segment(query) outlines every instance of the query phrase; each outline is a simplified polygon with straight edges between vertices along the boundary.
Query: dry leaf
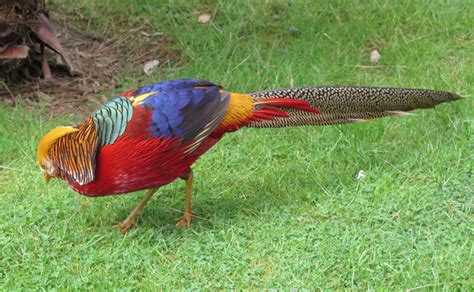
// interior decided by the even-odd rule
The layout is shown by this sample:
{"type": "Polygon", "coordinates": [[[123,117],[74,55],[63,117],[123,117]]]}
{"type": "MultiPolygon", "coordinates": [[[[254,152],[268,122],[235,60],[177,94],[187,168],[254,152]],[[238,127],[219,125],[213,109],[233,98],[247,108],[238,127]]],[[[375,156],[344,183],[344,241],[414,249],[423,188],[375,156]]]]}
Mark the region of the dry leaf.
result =
{"type": "Polygon", "coordinates": [[[376,49],[375,49],[371,51],[370,57],[370,61],[373,63],[377,63],[380,59],[381,57],[379,51],[376,49]]]}
{"type": "Polygon", "coordinates": [[[155,71],[156,68],[159,64],[159,60],[153,60],[146,62],[143,69],[146,75],[151,75],[152,72],[155,71]]]}
{"type": "Polygon", "coordinates": [[[211,19],[211,14],[206,12],[201,14],[200,14],[198,18],[198,22],[203,23],[203,24],[209,22],[211,19]]]}
{"type": "Polygon", "coordinates": [[[0,54],[0,59],[23,59],[27,58],[29,49],[29,47],[25,46],[10,46],[3,50],[0,54]]]}
{"type": "Polygon", "coordinates": [[[50,48],[54,51],[59,54],[68,68],[71,75],[74,71],[72,64],[65,52],[58,39],[57,35],[54,31],[52,26],[47,16],[43,13],[39,13],[39,18],[40,22],[33,28],[33,30],[38,38],[50,48]]]}

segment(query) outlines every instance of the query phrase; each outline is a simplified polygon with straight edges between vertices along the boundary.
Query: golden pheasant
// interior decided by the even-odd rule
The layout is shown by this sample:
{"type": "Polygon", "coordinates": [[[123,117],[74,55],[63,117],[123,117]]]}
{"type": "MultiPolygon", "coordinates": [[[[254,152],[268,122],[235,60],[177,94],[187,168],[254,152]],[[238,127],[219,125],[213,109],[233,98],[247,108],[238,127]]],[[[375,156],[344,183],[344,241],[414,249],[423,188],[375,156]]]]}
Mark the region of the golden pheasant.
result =
{"type": "Polygon", "coordinates": [[[193,177],[191,167],[194,162],[221,139],[224,134],[246,127],[265,128],[311,125],[330,125],[365,121],[372,118],[403,114],[413,109],[433,107],[440,103],[461,98],[453,93],[439,91],[412,89],[356,87],[306,87],[270,90],[249,94],[233,93],[208,81],[189,79],[179,79],[145,86],[122,93],[105,104],[76,127],[58,127],[47,133],[41,140],[38,147],[38,161],[47,182],[52,176],[63,179],[76,191],[84,195],[93,197],[127,193],[147,189],[147,195],[119,226],[122,234],[134,225],[137,216],[159,187],[170,183],[179,178],[186,180],[186,195],[184,217],[176,225],[189,227],[192,219],[191,194],[193,177]]]}

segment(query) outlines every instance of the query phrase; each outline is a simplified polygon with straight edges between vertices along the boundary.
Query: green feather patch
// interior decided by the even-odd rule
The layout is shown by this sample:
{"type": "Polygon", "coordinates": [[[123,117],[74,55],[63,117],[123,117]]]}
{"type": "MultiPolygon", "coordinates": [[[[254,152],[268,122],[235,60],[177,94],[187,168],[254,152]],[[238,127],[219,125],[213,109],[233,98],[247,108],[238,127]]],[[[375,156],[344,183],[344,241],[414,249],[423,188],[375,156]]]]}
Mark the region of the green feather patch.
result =
{"type": "Polygon", "coordinates": [[[102,106],[100,109],[93,113],[92,118],[98,129],[99,146],[103,146],[108,144],[112,144],[116,141],[118,137],[124,133],[128,122],[131,118],[133,113],[133,107],[130,101],[122,95],[111,100],[102,106]]]}

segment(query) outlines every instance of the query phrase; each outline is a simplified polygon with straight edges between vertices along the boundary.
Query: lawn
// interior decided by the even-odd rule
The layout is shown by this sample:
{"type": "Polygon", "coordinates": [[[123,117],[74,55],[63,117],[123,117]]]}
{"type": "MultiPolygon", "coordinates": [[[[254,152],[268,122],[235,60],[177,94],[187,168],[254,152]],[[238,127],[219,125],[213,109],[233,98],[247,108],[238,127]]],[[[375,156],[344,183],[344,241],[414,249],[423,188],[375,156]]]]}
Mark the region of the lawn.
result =
{"type": "MultiPolygon", "coordinates": [[[[177,229],[174,222],[184,209],[184,183],[179,181],[162,188],[145,209],[137,227],[123,236],[112,226],[132,210],[145,192],[94,199],[75,194],[62,180],[44,183],[36,162],[36,145],[41,136],[54,126],[75,123],[85,116],[77,114],[62,115],[47,109],[47,105],[8,107],[0,104],[0,289],[57,288],[127,288],[150,289],[158,287],[207,288],[401,288],[472,289],[474,285],[474,177],[473,102],[471,97],[474,83],[472,18],[474,7],[470,1],[337,1],[177,1],[104,1],[82,0],[63,4],[57,0],[54,7],[70,13],[79,12],[101,31],[115,31],[110,16],[145,24],[149,30],[163,32],[171,40],[169,47],[181,54],[180,60],[140,79],[148,82],[186,77],[209,79],[233,91],[248,92],[277,87],[317,85],[354,85],[427,88],[452,91],[467,97],[463,100],[416,112],[416,116],[384,118],[373,122],[338,126],[277,129],[246,129],[229,135],[195,164],[195,193],[193,204],[197,216],[191,229],[177,229]],[[212,12],[212,20],[204,25],[196,20],[202,11],[212,12]],[[377,48],[382,58],[376,65],[370,62],[370,51],[377,48]],[[360,170],[365,172],[365,179],[356,179],[360,170]]],[[[120,76],[125,88],[137,86],[136,76],[120,76]]]]}

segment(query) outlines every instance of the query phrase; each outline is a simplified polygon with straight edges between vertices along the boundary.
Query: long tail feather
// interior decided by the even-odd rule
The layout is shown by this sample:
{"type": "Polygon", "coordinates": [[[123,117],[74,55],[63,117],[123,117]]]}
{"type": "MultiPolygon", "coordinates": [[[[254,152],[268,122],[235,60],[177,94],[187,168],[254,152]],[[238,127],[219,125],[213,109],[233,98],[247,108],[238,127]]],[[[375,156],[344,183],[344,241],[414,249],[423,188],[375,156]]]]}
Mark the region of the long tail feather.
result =
{"type": "Polygon", "coordinates": [[[325,125],[340,124],[366,121],[366,119],[397,115],[405,115],[407,111],[422,108],[431,108],[440,103],[457,100],[461,97],[454,93],[430,90],[368,87],[299,87],[301,88],[278,89],[259,92],[250,94],[253,98],[255,106],[255,115],[248,121],[247,127],[279,127],[309,125],[325,125]],[[270,115],[271,111],[279,112],[279,115],[270,115]]]}

